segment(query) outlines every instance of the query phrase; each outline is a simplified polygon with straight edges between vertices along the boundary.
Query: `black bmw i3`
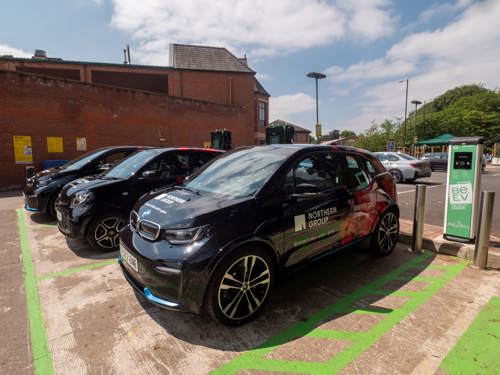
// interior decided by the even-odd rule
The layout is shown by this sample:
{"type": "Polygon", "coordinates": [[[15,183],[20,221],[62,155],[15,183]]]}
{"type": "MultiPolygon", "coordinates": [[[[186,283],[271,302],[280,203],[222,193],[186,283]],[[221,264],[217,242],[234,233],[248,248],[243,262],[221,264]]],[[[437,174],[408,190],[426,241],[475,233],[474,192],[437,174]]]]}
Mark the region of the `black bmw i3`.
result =
{"type": "Polygon", "coordinates": [[[365,151],[349,147],[304,145],[269,145],[240,148],[221,156],[192,176],[184,185],[142,196],[131,213],[130,224],[121,233],[119,261],[124,275],[131,285],[153,303],[168,309],[198,312],[205,310],[222,323],[232,325],[241,324],[253,318],[266,302],[278,275],[298,265],[337,250],[369,241],[374,251],[382,255],[389,255],[396,245],[399,229],[395,184],[392,177],[372,154],[365,151]]]}

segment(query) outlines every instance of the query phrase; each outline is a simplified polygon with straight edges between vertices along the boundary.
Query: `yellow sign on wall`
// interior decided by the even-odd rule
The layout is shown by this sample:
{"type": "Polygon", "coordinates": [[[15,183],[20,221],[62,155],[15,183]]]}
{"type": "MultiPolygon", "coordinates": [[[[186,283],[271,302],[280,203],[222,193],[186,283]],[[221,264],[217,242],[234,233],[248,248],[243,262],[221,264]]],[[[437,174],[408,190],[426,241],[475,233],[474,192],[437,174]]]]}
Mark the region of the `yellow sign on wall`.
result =
{"type": "Polygon", "coordinates": [[[81,137],[77,137],[76,140],[76,150],[79,151],[86,151],[87,149],[87,147],[86,138],[81,137]]]}
{"type": "Polygon", "coordinates": [[[63,151],[63,138],[61,137],[47,137],[47,149],[49,153],[62,153],[63,151]]]}
{"type": "Polygon", "coordinates": [[[31,136],[13,136],[14,155],[16,164],[29,164],[33,163],[32,149],[31,136]]]}
{"type": "Polygon", "coordinates": [[[206,148],[210,148],[212,147],[212,143],[209,141],[204,141],[203,143],[203,147],[206,148]]]}

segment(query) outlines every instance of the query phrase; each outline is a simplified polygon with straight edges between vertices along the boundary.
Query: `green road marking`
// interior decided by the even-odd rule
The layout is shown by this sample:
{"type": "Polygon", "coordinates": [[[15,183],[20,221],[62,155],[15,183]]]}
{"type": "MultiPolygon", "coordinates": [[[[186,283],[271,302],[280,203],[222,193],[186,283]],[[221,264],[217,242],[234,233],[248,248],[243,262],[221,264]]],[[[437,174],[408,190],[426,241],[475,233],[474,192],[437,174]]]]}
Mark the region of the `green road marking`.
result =
{"type": "Polygon", "coordinates": [[[500,297],[492,297],[489,302],[482,310],[455,346],[445,358],[441,364],[440,368],[444,371],[451,375],[467,374],[497,374],[500,369],[500,297]]]}
{"type": "Polygon", "coordinates": [[[335,303],[317,312],[305,321],[299,322],[268,340],[263,344],[237,357],[214,371],[213,374],[233,374],[244,369],[297,373],[322,374],[333,374],[339,372],[364,352],[397,324],[422,305],[433,295],[460,273],[467,263],[463,261],[446,266],[443,273],[436,277],[424,277],[428,284],[424,290],[408,292],[404,291],[391,291],[383,290],[384,285],[389,282],[401,280],[410,281],[424,278],[403,276],[409,269],[417,267],[425,268],[423,262],[427,260],[433,255],[427,251],[417,256],[385,275],[347,295],[335,303]],[[264,357],[280,346],[304,336],[320,339],[335,339],[348,340],[350,345],[327,361],[321,363],[298,361],[270,360],[264,357]],[[367,332],[349,332],[316,328],[321,324],[331,319],[337,314],[348,314],[379,314],[383,316],[382,320],[367,332]],[[403,296],[407,298],[406,302],[398,309],[386,309],[375,306],[358,307],[353,304],[364,297],[373,295],[386,296],[403,296]]]}
{"type": "Polygon", "coordinates": [[[24,283],[26,294],[26,299],[31,340],[32,354],[34,363],[35,373],[38,374],[49,375],[54,373],[53,369],[52,360],[49,348],[43,315],[41,309],[36,277],[32,260],[31,251],[29,245],[27,230],[22,209],[17,209],[18,223],[18,227],[23,261],[24,283]]]}
{"type": "Polygon", "coordinates": [[[115,259],[109,259],[101,262],[88,264],[83,266],[72,268],[67,269],[47,274],[42,275],[37,278],[41,281],[69,275],[83,271],[88,270],[99,268],[112,264],[116,264],[118,259],[114,258],[115,259]]]}

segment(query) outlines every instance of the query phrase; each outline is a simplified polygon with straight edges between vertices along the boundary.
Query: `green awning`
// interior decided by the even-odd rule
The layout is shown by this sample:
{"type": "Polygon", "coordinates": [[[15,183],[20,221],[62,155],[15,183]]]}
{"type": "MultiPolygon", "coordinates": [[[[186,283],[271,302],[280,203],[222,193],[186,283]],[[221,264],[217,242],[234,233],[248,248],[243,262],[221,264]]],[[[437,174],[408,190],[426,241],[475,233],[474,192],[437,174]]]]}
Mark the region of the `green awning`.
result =
{"type": "Polygon", "coordinates": [[[434,138],[417,142],[417,145],[447,145],[451,139],[455,137],[454,135],[447,133],[438,136],[434,138]]]}

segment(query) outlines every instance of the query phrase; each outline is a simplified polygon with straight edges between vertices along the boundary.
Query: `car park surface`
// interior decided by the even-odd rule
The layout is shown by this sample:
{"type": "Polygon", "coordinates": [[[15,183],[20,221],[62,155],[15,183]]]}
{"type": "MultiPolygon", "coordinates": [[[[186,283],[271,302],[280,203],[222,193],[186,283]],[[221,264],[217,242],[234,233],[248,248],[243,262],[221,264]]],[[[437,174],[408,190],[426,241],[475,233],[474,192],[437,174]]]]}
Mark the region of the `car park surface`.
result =
{"type": "MultiPolygon", "coordinates": [[[[427,252],[421,255],[408,253],[405,246],[398,246],[391,257],[373,257],[369,252],[359,249],[334,255],[290,275],[278,283],[270,302],[258,319],[240,327],[226,327],[202,316],[159,309],[134,292],[121,275],[115,258],[119,252],[103,254],[81,244],[66,241],[54,225],[39,214],[22,211],[20,197],[0,199],[0,212],[4,225],[0,228],[3,238],[8,238],[8,246],[0,246],[4,255],[13,254],[9,266],[2,264],[2,278],[10,268],[12,276],[2,280],[1,300],[3,307],[0,368],[7,373],[53,373],[121,374],[154,373],[190,374],[283,373],[349,374],[398,373],[442,373],[462,349],[459,337],[476,331],[475,319],[489,306],[493,296],[500,294],[499,272],[495,271],[479,272],[470,268],[463,260],[427,252]],[[17,263],[22,248],[26,277],[32,281],[34,295],[23,296],[22,271],[17,263]],[[27,306],[17,296],[38,300],[39,312],[30,301],[27,306]],[[27,315],[40,324],[27,326],[27,315]],[[31,359],[30,345],[37,356],[31,359]]],[[[483,346],[472,340],[467,348],[475,353],[482,350],[468,366],[469,373],[495,374],[495,362],[484,362],[484,352],[498,359],[500,345],[483,346]]],[[[499,343],[492,335],[492,344],[499,343]]]]}

